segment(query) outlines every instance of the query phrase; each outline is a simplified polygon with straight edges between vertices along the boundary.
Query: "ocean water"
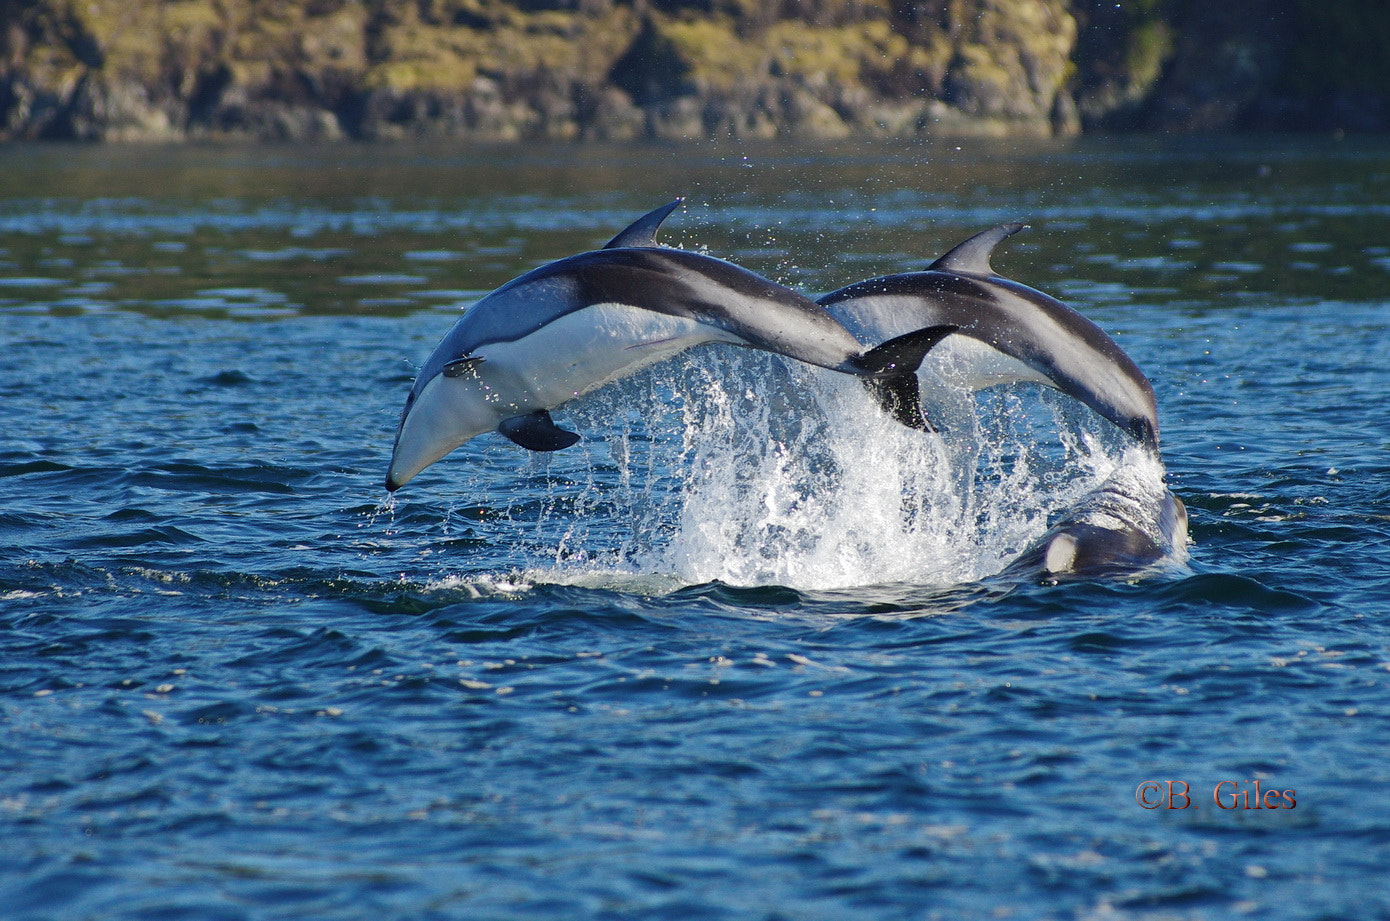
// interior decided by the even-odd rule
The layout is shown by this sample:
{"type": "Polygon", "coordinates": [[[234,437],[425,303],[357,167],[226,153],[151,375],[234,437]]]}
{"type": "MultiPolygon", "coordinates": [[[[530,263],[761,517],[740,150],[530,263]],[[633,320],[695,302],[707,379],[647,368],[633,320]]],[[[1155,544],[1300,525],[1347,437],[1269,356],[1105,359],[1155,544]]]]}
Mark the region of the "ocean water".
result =
{"type": "Polygon", "coordinates": [[[489,919],[1364,918],[1390,916],[1390,565],[1390,147],[1383,142],[1263,138],[829,146],[218,149],[0,147],[0,919],[489,919]],[[814,294],[873,275],[919,268],[967,235],[1008,219],[1032,225],[995,255],[997,270],[1064,299],[1109,331],[1155,382],[1163,431],[1163,465],[1141,460],[1087,410],[1029,386],[984,393],[952,446],[884,423],[852,380],[732,348],[699,349],[556,411],[585,440],[557,456],[534,457],[494,435],[478,439],[388,498],[381,487],[396,421],[415,370],[466,304],[535,264],[602,244],[631,218],[683,194],[664,239],[719,255],[814,294]],[[1057,516],[1119,468],[1175,491],[1190,512],[1190,544],[1152,571],[1116,578],[1053,581],[1000,573],[1057,516]]]}

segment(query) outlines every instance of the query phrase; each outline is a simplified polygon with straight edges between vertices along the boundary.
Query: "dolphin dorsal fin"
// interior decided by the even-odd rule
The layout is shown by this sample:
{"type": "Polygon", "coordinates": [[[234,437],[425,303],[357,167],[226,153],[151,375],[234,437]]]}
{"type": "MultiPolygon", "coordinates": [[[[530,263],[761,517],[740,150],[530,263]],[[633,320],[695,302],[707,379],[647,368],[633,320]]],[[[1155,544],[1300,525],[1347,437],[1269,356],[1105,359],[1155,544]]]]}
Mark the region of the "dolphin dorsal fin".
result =
{"type": "Polygon", "coordinates": [[[683,197],[650,212],[635,221],[609,241],[603,248],[655,247],[659,245],[656,240],[656,233],[666,218],[679,206],[684,202],[683,197]]]}
{"type": "Polygon", "coordinates": [[[995,275],[989,260],[993,249],[1005,239],[1026,228],[1026,224],[1016,222],[1000,225],[977,234],[957,245],[930,265],[928,270],[983,275],[995,275]]]}

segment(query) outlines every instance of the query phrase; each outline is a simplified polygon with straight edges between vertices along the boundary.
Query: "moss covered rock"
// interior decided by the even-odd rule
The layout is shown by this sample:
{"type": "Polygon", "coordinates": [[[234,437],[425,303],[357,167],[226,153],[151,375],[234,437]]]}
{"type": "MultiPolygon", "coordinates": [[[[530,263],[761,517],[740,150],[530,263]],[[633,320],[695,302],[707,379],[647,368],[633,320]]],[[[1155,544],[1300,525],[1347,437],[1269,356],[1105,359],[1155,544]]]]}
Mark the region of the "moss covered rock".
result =
{"type": "Polygon", "coordinates": [[[1126,0],[926,0],[910,4],[885,0],[232,0],[0,0],[0,137],[124,140],[394,138],[440,136],[493,139],[638,137],[907,135],[937,132],[1057,132],[1086,126],[1195,128],[1326,123],[1329,112],[1347,112],[1357,127],[1385,127],[1389,116],[1382,37],[1390,33],[1390,8],[1376,0],[1271,5],[1263,0],[1126,0]]]}

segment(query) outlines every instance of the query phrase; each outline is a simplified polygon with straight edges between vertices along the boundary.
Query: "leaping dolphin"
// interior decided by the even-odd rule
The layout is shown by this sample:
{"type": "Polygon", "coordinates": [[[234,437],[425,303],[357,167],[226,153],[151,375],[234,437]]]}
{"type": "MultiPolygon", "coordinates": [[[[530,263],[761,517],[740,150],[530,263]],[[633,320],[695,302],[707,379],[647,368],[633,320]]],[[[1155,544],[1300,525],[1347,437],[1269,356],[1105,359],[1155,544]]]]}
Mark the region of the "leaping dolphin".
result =
{"type": "MultiPolygon", "coordinates": [[[[548,410],[698,344],[722,342],[776,353],[818,366],[868,378],[884,404],[917,406],[916,370],[926,352],[954,327],[920,323],[913,331],[867,351],[846,329],[810,298],[721,259],[659,245],[654,237],[663,220],[682,202],[678,199],[639,218],[599,250],[578,254],[534,269],[485,296],[464,313],[426,361],[409,393],[397,431],[385,488],[393,492],[431,464],[478,435],[493,430],[532,451],[556,451],[574,444],[580,436],[555,425],[548,410]]],[[[910,421],[911,411],[894,410],[910,421]]]]}
{"type": "MultiPolygon", "coordinates": [[[[885,276],[858,282],[825,295],[817,301],[850,329],[875,340],[917,327],[955,326],[957,334],[989,347],[990,358],[1008,357],[1013,362],[983,361],[972,383],[973,390],[1014,381],[1031,381],[1051,385],[1088,406],[1156,453],[1159,445],[1159,429],[1153,388],[1143,373],[1103,329],[1050,295],[994,273],[988,258],[997,245],[1026,226],[1012,222],[977,234],[950,250],[923,271],[885,276]]],[[[915,410],[901,406],[895,413],[902,419],[915,410]]]]}

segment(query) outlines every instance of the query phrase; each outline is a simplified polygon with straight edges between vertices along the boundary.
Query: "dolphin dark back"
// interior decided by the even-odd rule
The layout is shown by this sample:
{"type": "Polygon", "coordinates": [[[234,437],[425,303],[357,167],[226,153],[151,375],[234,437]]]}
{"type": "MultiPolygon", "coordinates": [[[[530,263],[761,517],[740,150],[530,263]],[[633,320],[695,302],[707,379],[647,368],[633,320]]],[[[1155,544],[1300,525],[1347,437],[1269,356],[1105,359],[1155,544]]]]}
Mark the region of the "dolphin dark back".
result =
{"type": "Polygon", "coordinates": [[[500,287],[468,309],[420,373],[422,381],[442,369],[443,365],[491,343],[518,341],[570,313],[603,303],[634,305],[653,312],[690,319],[735,334],[749,345],[842,371],[847,357],[861,350],[852,336],[809,297],[726,261],[698,253],[663,247],[618,247],[582,253],[541,266],[500,287]]]}

